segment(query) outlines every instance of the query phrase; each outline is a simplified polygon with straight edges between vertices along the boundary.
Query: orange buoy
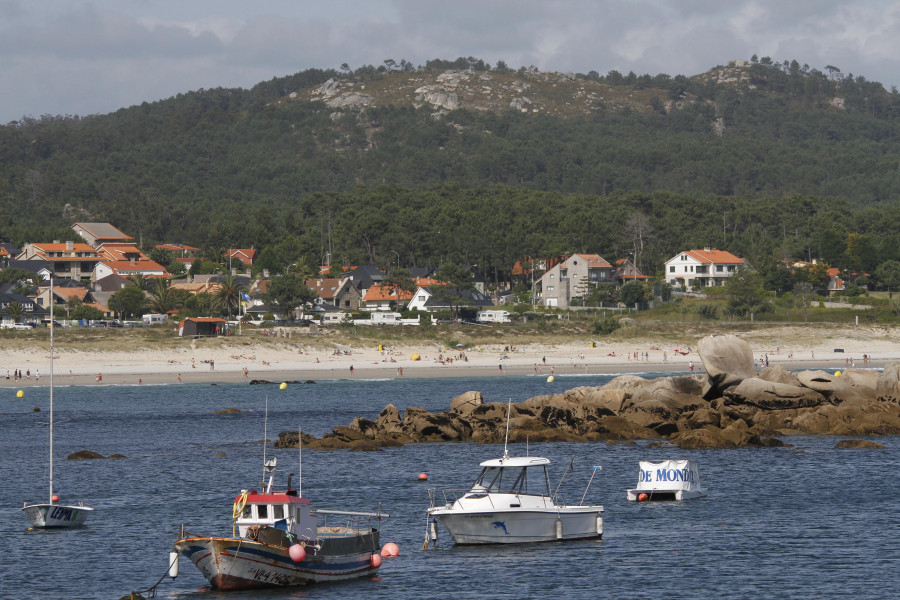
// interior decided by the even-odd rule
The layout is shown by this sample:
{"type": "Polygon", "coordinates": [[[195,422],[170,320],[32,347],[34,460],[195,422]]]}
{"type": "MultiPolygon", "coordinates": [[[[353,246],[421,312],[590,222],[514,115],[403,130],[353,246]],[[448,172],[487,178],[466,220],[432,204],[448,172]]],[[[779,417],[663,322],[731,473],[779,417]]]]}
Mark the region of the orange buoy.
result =
{"type": "Polygon", "coordinates": [[[384,545],[381,551],[381,557],[395,557],[399,556],[399,548],[397,544],[392,542],[389,542],[384,545]]]}
{"type": "Polygon", "coordinates": [[[418,480],[423,481],[427,481],[428,477],[426,473],[423,472],[418,475],[418,480]]]}
{"type": "Polygon", "coordinates": [[[371,567],[376,568],[376,569],[380,567],[382,563],[382,558],[378,553],[370,555],[370,563],[371,567]]]}
{"type": "Polygon", "coordinates": [[[645,493],[641,493],[638,497],[638,501],[641,502],[645,502],[649,500],[649,495],[645,493]]]}
{"type": "Polygon", "coordinates": [[[60,499],[59,496],[54,494],[54,495],[51,496],[51,501],[54,502],[59,502],[60,499]]]}

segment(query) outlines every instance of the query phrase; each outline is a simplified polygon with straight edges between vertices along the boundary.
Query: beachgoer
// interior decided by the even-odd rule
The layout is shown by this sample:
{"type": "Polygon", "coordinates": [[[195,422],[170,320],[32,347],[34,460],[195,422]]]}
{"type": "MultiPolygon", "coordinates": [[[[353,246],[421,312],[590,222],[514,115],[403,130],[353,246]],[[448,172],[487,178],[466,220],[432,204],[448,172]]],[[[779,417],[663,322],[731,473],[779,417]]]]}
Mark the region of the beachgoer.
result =
{"type": "Polygon", "coordinates": [[[351,364],[350,369],[351,376],[353,375],[355,370],[353,364],[352,366],[351,364]]]}
{"type": "Polygon", "coordinates": [[[181,382],[181,375],[179,372],[177,379],[180,384],[181,382]]]}
{"type": "Polygon", "coordinates": [[[694,370],[694,366],[693,361],[690,361],[689,364],[689,369],[692,374],[694,370]]]}

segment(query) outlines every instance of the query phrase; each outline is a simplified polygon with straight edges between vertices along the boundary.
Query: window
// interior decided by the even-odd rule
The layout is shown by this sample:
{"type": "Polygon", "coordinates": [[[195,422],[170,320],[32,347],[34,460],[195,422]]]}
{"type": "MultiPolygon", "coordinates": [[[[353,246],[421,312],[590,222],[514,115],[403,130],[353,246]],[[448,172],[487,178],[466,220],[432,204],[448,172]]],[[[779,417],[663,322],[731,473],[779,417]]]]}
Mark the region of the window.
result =
{"type": "Polygon", "coordinates": [[[675,266],[673,265],[669,267],[669,271],[670,273],[674,273],[675,271],[675,266]]]}
{"type": "Polygon", "coordinates": [[[724,266],[722,265],[716,265],[716,272],[720,272],[718,273],[724,272],[724,266]]]}
{"type": "Polygon", "coordinates": [[[273,505],[273,518],[276,520],[280,520],[284,518],[284,509],[283,505],[273,505]]]}
{"type": "Polygon", "coordinates": [[[548,291],[552,291],[554,290],[554,286],[551,285],[547,287],[547,291],[550,292],[548,291]]]}
{"type": "Polygon", "coordinates": [[[268,518],[268,505],[259,504],[261,505],[257,505],[257,512],[259,520],[266,519],[268,518]]]}
{"type": "Polygon", "coordinates": [[[549,277],[549,279],[553,280],[555,276],[554,274],[550,274],[549,277]]]}

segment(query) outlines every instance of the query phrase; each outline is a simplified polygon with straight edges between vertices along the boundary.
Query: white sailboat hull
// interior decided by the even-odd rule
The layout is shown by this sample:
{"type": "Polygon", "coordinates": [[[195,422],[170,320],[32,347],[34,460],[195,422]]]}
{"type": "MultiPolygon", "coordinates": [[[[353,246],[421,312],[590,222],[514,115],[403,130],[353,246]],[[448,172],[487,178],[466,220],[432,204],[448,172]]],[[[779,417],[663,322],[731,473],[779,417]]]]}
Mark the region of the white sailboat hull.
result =
{"type": "Polygon", "coordinates": [[[446,528],[456,544],[468,544],[523,543],[596,538],[601,538],[603,533],[602,507],[562,507],[542,510],[528,509],[487,512],[461,512],[450,509],[434,509],[429,513],[446,528]]]}
{"type": "Polygon", "coordinates": [[[27,505],[23,507],[32,528],[48,528],[77,527],[82,526],[93,509],[82,505],[65,505],[49,503],[27,505]]]}

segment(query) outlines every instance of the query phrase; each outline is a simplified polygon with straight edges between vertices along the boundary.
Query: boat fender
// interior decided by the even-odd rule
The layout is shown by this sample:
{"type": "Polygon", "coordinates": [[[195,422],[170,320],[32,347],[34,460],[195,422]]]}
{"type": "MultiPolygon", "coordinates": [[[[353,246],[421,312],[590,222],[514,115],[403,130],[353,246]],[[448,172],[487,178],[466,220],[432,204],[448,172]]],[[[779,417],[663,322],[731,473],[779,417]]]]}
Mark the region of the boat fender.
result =
{"type": "Polygon", "coordinates": [[[289,556],[293,561],[298,563],[303,561],[306,557],[306,553],[305,549],[301,544],[295,544],[289,547],[289,556]]]}
{"type": "Polygon", "coordinates": [[[179,565],[178,560],[179,556],[178,552],[169,552],[169,568],[167,573],[170,578],[174,579],[178,577],[179,571],[179,565]]]}
{"type": "Polygon", "coordinates": [[[376,553],[370,555],[370,566],[376,569],[380,567],[382,563],[382,559],[380,555],[376,553]]]}
{"type": "Polygon", "coordinates": [[[555,526],[555,531],[557,540],[558,539],[562,539],[563,537],[563,525],[561,520],[557,519],[555,526]]]}

